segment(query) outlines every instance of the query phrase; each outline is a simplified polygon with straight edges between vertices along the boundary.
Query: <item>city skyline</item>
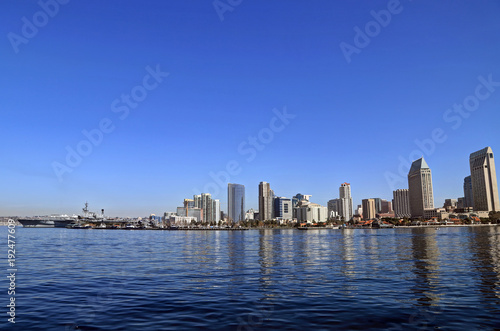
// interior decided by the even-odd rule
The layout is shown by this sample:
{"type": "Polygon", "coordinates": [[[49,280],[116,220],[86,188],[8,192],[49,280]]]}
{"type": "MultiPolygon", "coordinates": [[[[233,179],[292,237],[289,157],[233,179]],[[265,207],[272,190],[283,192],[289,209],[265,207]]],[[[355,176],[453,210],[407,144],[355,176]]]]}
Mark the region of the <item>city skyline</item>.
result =
{"type": "Polygon", "coordinates": [[[49,15],[39,2],[7,2],[0,12],[4,74],[0,78],[5,95],[0,102],[2,123],[6,124],[0,135],[3,141],[0,177],[4,188],[0,204],[0,215],[77,214],[86,200],[94,211],[104,208],[109,215],[134,217],[176,210],[183,198],[204,192],[219,200],[221,210],[227,211],[227,182],[245,184],[247,209],[258,207],[258,183],[265,179],[280,197],[291,197],[298,192],[314,195],[312,200],[323,205],[337,196],[339,183],[350,182],[354,207],[370,196],[390,200],[395,189],[405,188],[411,163],[422,156],[432,165],[435,203],[438,207],[445,199],[463,197],[463,178],[469,174],[468,154],[487,146],[500,151],[497,129],[500,99],[500,36],[500,4],[496,1],[466,2],[401,1],[384,23],[380,13],[387,13],[388,1],[360,1],[344,2],[260,1],[244,2],[221,15],[209,1],[127,2],[66,2],[49,15]],[[378,27],[376,34],[365,27],[378,27]]]}
{"type": "MultiPolygon", "coordinates": [[[[372,218],[375,214],[393,211],[398,218],[398,210],[402,211],[402,217],[412,214],[411,217],[424,216],[424,210],[429,209],[440,208],[442,204],[434,201],[432,178],[432,172],[423,157],[412,162],[408,175],[408,188],[398,188],[392,192],[392,199],[388,200],[381,198],[368,198],[360,199],[364,217],[372,218]],[[419,198],[415,200],[415,193],[412,201],[410,193],[410,186],[412,182],[419,198]],[[419,206],[417,212],[411,213],[411,203],[419,206]],[[397,199],[402,199],[406,202],[396,202],[397,199]],[[365,209],[364,206],[369,206],[370,210],[365,209]],[[407,208],[403,206],[407,202],[407,208]],[[402,194],[407,194],[404,198],[402,194]],[[369,214],[365,217],[365,212],[369,214]]],[[[244,184],[227,183],[227,217],[232,220],[235,214],[241,221],[241,215],[245,215],[247,211],[256,209],[256,211],[267,210],[266,214],[271,215],[263,220],[276,218],[273,213],[276,200],[280,201],[280,208],[283,208],[280,200],[290,201],[290,207],[292,199],[287,196],[276,195],[269,182],[259,182],[259,200],[264,204],[258,203],[257,208],[251,207],[246,207],[246,189],[244,184]]],[[[487,189],[492,198],[492,201],[485,204],[494,210],[498,210],[498,192],[493,151],[489,146],[470,154],[470,168],[473,173],[473,165],[477,163],[476,159],[480,157],[481,169],[484,162],[488,164],[486,174],[488,185],[487,189]]],[[[223,211],[219,199],[213,199],[210,193],[195,194],[192,199],[184,199],[183,207],[176,207],[178,216],[188,216],[187,207],[197,207],[204,210],[204,218],[208,217],[207,214],[213,215],[208,220],[220,220],[213,210],[223,211]],[[205,204],[206,199],[211,202],[205,204]],[[211,210],[207,213],[206,209],[211,210]]],[[[339,188],[339,198],[330,199],[324,203],[314,204],[328,209],[328,218],[332,209],[340,217],[347,213],[354,217],[350,183],[343,182],[339,188]],[[332,202],[335,206],[331,207],[332,202]]],[[[465,203],[468,190],[472,196],[471,174],[464,179],[462,189],[462,196],[450,197],[443,200],[443,206],[447,200],[453,199],[457,200],[462,199],[465,203]]],[[[305,195],[307,202],[314,195],[305,195]]],[[[160,213],[169,213],[173,210],[165,210],[160,213]]],[[[301,192],[296,195],[288,195],[294,197],[301,196],[301,192]]],[[[487,208],[481,208],[480,210],[487,210],[487,208]]]]}

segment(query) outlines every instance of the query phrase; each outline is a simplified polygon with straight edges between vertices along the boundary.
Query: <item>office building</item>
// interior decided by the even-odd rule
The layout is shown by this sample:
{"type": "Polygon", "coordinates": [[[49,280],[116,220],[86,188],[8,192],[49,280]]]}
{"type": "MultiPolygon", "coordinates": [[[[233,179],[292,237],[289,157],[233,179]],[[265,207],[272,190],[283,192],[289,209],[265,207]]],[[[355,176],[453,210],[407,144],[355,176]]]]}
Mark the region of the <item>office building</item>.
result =
{"type": "Polygon", "coordinates": [[[234,184],[228,183],[228,221],[233,223],[243,221],[245,220],[245,189],[244,185],[238,184],[234,184]]]}
{"type": "Polygon", "coordinates": [[[427,164],[423,157],[412,163],[408,176],[409,198],[410,209],[411,217],[424,217],[424,210],[429,209],[434,209],[432,178],[431,170],[427,164]]]}
{"type": "Polygon", "coordinates": [[[363,218],[366,220],[374,219],[376,217],[375,200],[376,199],[363,199],[362,202],[363,218]]]}
{"type": "Polygon", "coordinates": [[[282,197],[277,197],[275,198],[274,199],[274,218],[279,219],[287,220],[291,220],[293,217],[293,213],[292,200],[288,198],[282,197]]]}
{"type": "Polygon", "coordinates": [[[333,200],[329,200],[327,204],[328,214],[328,218],[336,219],[339,215],[340,205],[340,199],[331,199],[333,200]]]}
{"type": "MultiPolygon", "coordinates": [[[[217,212],[219,211],[214,210],[214,201],[212,198],[211,194],[207,193],[203,193],[200,195],[194,195],[193,199],[195,208],[199,208],[203,210],[202,219],[202,223],[206,223],[209,224],[217,220],[217,212]]],[[[184,202],[185,206],[191,204],[191,203],[187,198],[184,202]]],[[[219,207],[220,210],[220,204],[219,207]]]]}
{"type": "Polygon", "coordinates": [[[348,221],[352,219],[353,213],[353,209],[351,193],[351,188],[349,183],[342,183],[339,189],[339,198],[340,202],[339,209],[339,215],[341,219],[341,220],[348,221]]]}
{"type": "Polygon", "coordinates": [[[470,154],[470,166],[472,187],[473,207],[475,211],[500,211],[500,207],[497,182],[495,166],[493,153],[491,147],[487,147],[483,149],[470,154]]]}
{"type": "Polygon", "coordinates": [[[393,202],[394,212],[396,217],[401,218],[407,217],[407,218],[411,217],[409,201],[409,190],[407,189],[399,189],[395,191],[393,191],[393,202]]]}
{"type": "Polygon", "coordinates": [[[259,216],[261,221],[269,220],[273,220],[273,204],[274,192],[270,188],[270,184],[266,182],[261,182],[259,185],[259,216]]]}
{"type": "Polygon", "coordinates": [[[381,210],[377,213],[388,214],[393,212],[392,202],[387,200],[381,199],[381,210]]]}
{"type": "Polygon", "coordinates": [[[363,213],[362,205],[357,205],[357,206],[356,210],[355,215],[359,217],[362,217],[363,213]]]}
{"type": "Polygon", "coordinates": [[[474,205],[473,201],[472,184],[472,180],[471,176],[468,176],[464,178],[464,183],[463,187],[464,191],[464,195],[465,203],[464,208],[467,207],[473,207],[474,205]]]}
{"type": "Polygon", "coordinates": [[[328,211],[327,207],[322,206],[318,204],[313,203],[306,200],[301,200],[298,204],[296,208],[297,212],[297,223],[313,223],[326,222],[328,217],[328,211]]]}

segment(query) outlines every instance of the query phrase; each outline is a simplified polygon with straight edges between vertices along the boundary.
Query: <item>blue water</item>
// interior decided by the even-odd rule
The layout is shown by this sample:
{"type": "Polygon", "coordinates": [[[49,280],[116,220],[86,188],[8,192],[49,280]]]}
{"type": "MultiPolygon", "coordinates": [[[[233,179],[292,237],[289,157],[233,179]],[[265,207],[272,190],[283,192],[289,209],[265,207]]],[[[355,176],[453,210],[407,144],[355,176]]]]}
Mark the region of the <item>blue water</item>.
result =
{"type": "MultiPolygon", "coordinates": [[[[500,328],[500,226],[492,227],[464,227],[433,229],[319,230],[179,231],[147,231],[48,229],[16,228],[16,330],[171,330],[207,329],[218,330],[343,330],[385,329],[394,330],[419,329],[467,330],[500,328]]],[[[1,280],[3,307],[8,303],[6,274],[7,227],[0,227],[0,234],[5,266],[1,280]]],[[[5,328],[13,327],[7,321],[7,308],[3,308],[1,325],[5,328]]]]}

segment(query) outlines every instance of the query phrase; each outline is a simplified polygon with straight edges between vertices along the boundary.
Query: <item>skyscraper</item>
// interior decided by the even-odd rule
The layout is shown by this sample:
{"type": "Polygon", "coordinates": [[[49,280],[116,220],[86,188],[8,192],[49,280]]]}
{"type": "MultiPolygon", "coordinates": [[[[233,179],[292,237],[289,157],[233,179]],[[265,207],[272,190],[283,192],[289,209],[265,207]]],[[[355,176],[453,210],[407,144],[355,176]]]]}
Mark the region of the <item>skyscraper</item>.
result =
{"type": "Polygon", "coordinates": [[[220,220],[220,200],[216,199],[211,201],[213,201],[213,207],[212,212],[213,216],[212,217],[212,221],[217,225],[220,220]]]}
{"type": "Polygon", "coordinates": [[[381,202],[381,208],[380,213],[392,213],[393,211],[393,209],[392,202],[387,200],[382,199],[381,202]]]}
{"type": "Polygon", "coordinates": [[[339,215],[344,221],[348,221],[352,219],[353,213],[353,209],[351,193],[351,188],[349,183],[342,183],[339,189],[339,197],[340,201],[339,210],[339,215]]]}
{"type": "Polygon", "coordinates": [[[471,176],[468,176],[464,178],[464,183],[463,187],[464,191],[464,198],[465,202],[464,207],[474,207],[473,201],[472,184],[472,180],[471,176]]]}
{"type": "Polygon", "coordinates": [[[234,184],[228,183],[228,218],[230,222],[237,222],[245,220],[245,189],[244,185],[238,184],[234,184]]]}
{"type": "Polygon", "coordinates": [[[382,199],[380,198],[373,198],[373,199],[375,203],[375,211],[376,213],[380,213],[382,209],[382,199]]]}
{"type": "Polygon", "coordinates": [[[285,219],[292,219],[293,217],[293,210],[292,203],[291,199],[283,197],[276,197],[274,200],[274,209],[275,213],[274,217],[276,218],[285,219]]]}
{"type": "Polygon", "coordinates": [[[424,217],[424,210],[434,208],[433,190],[432,181],[432,175],[430,169],[423,157],[413,162],[410,170],[408,174],[409,200],[410,206],[411,217],[424,217]]]}
{"type": "Polygon", "coordinates": [[[215,221],[215,217],[213,209],[214,205],[213,201],[211,194],[207,193],[203,193],[200,195],[193,195],[193,202],[190,201],[190,199],[185,199],[184,204],[185,208],[189,208],[189,206],[194,204],[194,208],[199,208],[203,211],[202,218],[201,222],[206,223],[210,223],[215,221]]]}
{"type": "Polygon", "coordinates": [[[271,220],[273,217],[273,204],[274,192],[270,188],[270,184],[266,182],[261,182],[259,185],[259,217],[260,221],[271,220]]]}
{"type": "Polygon", "coordinates": [[[339,214],[340,199],[331,199],[333,200],[329,200],[327,204],[328,212],[328,218],[337,218],[337,217],[339,214]]]}
{"type": "Polygon", "coordinates": [[[375,203],[375,199],[365,199],[361,201],[363,202],[362,203],[363,217],[365,220],[374,219],[376,215],[375,203]]]}
{"type": "Polygon", "coordinates": [[[393,191],[393,204],[395,215],[395,216],[400,218],[407,217],[411,217],[409,201],[409,190],[407,189],[399,189],[395,191],[393,191]]]}
{"type": "Polygon", "coordinates": [[[470,166],[472,187],[473,207],[475,211],[500,211],[500,207],[497,182],[495,166],[493,153],[491,147],[487,147],[483,149],[470,154],[470,166]]]}

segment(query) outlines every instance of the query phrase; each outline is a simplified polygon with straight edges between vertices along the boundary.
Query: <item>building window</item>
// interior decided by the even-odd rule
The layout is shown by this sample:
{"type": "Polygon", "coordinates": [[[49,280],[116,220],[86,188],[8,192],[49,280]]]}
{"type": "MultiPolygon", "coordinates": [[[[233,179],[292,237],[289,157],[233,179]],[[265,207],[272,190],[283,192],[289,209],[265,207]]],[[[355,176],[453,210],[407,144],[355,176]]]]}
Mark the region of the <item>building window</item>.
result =
{"type": "Polygon", "coordinates": [[[489,153],[489,157],[492,158],[493,158],[493,153],[489,153]]]}

